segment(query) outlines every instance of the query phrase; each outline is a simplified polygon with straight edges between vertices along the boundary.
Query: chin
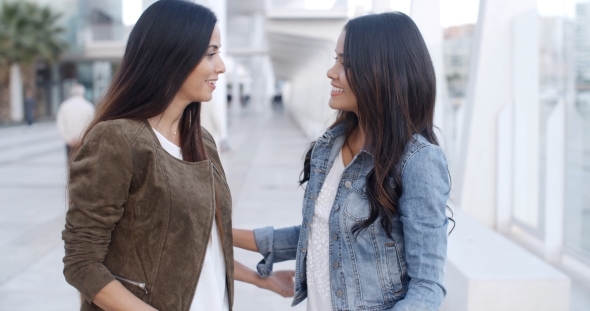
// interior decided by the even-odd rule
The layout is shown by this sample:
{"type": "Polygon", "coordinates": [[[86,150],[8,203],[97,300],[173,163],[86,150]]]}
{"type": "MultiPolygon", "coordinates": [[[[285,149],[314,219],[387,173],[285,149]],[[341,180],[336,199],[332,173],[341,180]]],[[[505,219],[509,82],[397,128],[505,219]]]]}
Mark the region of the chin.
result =
{"type": "Polygon", "coordinates": [[[199,98],[193,101],[195,102],[207,102],[211,101],[213,96],[211,95],[207,96],[202,96],[198,97],[199,98]]]}
{"type": "Polygon", "coordinates": [[[336,105],[338,104],[334,103],[332,99],[329,102],[329,107],[332,109],[337,110],[341,110],[339,106],[340,105],[336,105]]]}

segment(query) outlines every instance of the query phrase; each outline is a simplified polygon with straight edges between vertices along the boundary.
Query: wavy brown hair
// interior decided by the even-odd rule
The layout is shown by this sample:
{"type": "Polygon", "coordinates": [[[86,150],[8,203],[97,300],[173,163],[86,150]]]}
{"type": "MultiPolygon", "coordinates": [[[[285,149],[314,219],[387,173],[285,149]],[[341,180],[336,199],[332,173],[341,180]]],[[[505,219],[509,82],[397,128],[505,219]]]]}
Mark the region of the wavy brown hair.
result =
{"type": "MultiPolygon", "coordinates": [[[[159,0],[146,9],[138,20],[130,34],[120,68],[104,97],[98,105],[96,114],[84,136],[97,124],[104,121],[124,118],[142,120],[152,118],[164,112],[175,96],[189,75],[205,56],[217,19],[213,12],[205,7],[186,0],[159,0]]],[[[179,122],[179,134],[182,156],[185,161],[195,162],[207,159],[202,140],[200,122],[201,102],[193,102],[186,107],[179,122]]]]}
{"type": "MultiPolygon", "coordinates": [[[[401,12],[391,12],[363,16],[351,20],[345,25],[344,64],[349,85],[357,100],[358,114],[339,110],[337,118],[329,129],[345,123],[345,133],[347,137],[357,126],[361,126],[366,136],[366,145],[374,158],[374,167],[366,177],[366,186],[370,209],[369,218],[354,225],[352,231],[357,234],[370,226],[379,218],[382,226],[389,238],[391,238],[392,218],[399,213],[398,202],[403,190],[400,173],[397,168],[407,144],[414,134],[420,134],[433,144],[438,145],[438,141],[433,129],[434,108],[436,93],[436,82],[434,68],[427,47],[419,30],[411,18],[401,12]]],[[[311,155],[314,144],[306,153],[300,185],[309,180],[311,155]]]]}

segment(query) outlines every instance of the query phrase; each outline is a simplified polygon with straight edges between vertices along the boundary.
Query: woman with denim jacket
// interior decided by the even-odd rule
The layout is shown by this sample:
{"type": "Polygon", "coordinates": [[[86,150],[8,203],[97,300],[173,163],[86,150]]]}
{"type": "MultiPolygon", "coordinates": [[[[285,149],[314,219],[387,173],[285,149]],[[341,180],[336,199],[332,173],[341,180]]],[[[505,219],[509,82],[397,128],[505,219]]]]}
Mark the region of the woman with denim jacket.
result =
{"type": "Polygon", "coordinates": [[[447,245],[447,218],[445,212],[450,186],[446,159],[437,142],[433,124],[436,85],[434,69],[425,43],[417,27],[409,17],[398,12],[356,17],[348,22],[337,41],[335,63],[326,73],[332,84],[330,107],[338,111],[338,118],[307,152],[301,183],[307,182],[303,204],[302,225],[279,229],[269,227],[253,230],[233,229],[234,246],[260,252],[264,257],[257,267],[261,276],[270,276],[274,262],[296,259],[294,306],[306,298],[308,311],[352,310],[436,311],[446,294],[443,284],[447,245]]]}

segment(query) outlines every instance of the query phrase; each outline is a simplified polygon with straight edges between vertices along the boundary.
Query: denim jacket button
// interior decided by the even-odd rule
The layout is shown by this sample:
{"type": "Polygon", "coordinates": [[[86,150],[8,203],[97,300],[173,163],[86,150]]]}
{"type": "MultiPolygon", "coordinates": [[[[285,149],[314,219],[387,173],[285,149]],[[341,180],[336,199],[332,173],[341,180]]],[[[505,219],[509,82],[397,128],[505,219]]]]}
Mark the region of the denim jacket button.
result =
{"type": "Polygon", "coordinates": [[[334,211],[338,211],[339,209],[339,204],[336,204],[334,207],[334,211]]]}
{"type": "Polygon", "coordinates": [[[349,189],[353,186],[352,185],[351,181],[347,180],[345,183],[345,187],[348,189],[349,189]]]}
{"type": "Polygon", "coordinates": [[[343,295],[343,294],[342,290],[337,290],[336,293],[337,298],[338,297],[342,297],[343,295]]]}
{"type": "Polygon", "coordinates": [[[335,234],[334,233],[333,238],[334,241],[338,240],[338,236],[339,235],[335,234]]]}
{"type": "Polygon", "coordinates": [[[333,266],[336,270],[339,266],[339,263],[338,262],[334,262],[333,265],[333,266]]]}
{"type": "Polygon", "coordinates": [[[304,248],[300,250],[302,251],[300,252],[305,253],[306,251],[306,249],[304,248]]]}

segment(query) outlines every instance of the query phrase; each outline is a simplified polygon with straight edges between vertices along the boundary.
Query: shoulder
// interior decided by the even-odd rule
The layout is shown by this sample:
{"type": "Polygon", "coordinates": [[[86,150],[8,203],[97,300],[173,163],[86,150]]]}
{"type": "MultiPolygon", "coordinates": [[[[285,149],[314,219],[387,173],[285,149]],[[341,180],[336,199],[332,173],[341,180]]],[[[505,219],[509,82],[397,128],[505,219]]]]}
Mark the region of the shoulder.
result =
{"type": "Polygon", "coordinates": [[[131,144],[137,137],[143,126],[142,121],[127,119],[117,119],[113,120],[103,121],[96,124],[89,130],[85,139],[108,139],[113,140],[122,139],[131,144]]]}
{"type": "Polygon", "coordinates": [[[214,145],[216,146],[215,140],[214,139],[210,133],[210,132],[205,129],[205,128],[201,126],[201,134],[203,139],[208,141],[214,145]]]}
{"type": "Polygon", "coordinates": [[[417,166],[422,166],[427,167],[433,164],[437,164],[447,166],[446,158],[442,149],[437,145],[430,142],[423,136],[419,134],[414,134],[411,140],[406,145],[399,166],[400,174],[403,175],[409,169],[411,169],[417,166]]]}

